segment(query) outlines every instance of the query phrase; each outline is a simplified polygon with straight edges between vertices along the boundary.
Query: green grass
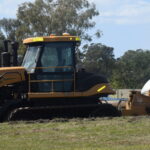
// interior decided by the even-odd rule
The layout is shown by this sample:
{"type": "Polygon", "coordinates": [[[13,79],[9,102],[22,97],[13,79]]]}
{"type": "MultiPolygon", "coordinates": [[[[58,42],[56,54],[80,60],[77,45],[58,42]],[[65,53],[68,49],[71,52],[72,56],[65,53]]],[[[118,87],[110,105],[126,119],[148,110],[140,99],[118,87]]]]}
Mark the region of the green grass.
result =
{"type": "Polygon", "coordinates": [[[86,119],[74,119],[68,120],[58,119],[47,121],[43,123],[35,122],[20,122],[0,123],[0,150],[11,150],[9,149],[16,150],[150,150],[150,117],[121,117],[119,118],[108,118],[86,119]]]}

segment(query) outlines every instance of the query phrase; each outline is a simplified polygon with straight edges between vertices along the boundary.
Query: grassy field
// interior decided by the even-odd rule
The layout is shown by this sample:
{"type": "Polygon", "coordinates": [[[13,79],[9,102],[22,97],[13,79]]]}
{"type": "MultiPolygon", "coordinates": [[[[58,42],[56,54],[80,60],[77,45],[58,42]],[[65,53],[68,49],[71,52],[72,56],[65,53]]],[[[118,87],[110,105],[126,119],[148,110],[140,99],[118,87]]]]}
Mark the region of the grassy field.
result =
{"type": "Polygon", "coordinates": [[[11,150],[9,149],[16,150],[150,150],[150,117],[120,117],[118,118],[109,118],[73,119],[68,120],[62,119],[55,119],[50,121],[28,122],[20,122],[0,123],[0,150],[11,150]]]}

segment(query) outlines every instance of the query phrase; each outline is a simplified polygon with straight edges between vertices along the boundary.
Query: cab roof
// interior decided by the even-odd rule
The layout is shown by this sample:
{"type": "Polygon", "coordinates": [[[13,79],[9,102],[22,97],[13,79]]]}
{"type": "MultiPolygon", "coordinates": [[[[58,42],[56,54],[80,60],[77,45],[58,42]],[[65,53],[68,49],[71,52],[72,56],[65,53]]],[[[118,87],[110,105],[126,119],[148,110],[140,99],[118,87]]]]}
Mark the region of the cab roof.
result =
{"type": "Polygon", "coordinates": [[[69,35],[64,34],[66,35],[58,36],[54,35],[39,37],[35,37],[24,39],[23,42],[25,44],[35,43],[40,42],[61,42],[59,41],[65,42],[72,41],[76,42],[80,42],[80,38],[77,36],[71,36],[68,34],[69,35]]]}

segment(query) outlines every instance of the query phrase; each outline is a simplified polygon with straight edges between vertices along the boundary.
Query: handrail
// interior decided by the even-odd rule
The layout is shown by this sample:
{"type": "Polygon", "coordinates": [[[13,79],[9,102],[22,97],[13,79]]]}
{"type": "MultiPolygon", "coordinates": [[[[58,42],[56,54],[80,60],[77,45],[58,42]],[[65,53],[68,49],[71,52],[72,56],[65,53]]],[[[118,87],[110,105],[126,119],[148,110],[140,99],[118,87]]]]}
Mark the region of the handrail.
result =
{"type": "Polygon", "coordinates": [[[30,80],[30,83],[45,82],[57,82],[66,81],[64,82],[71,81],[75,81],[72,79],[66,79],[62,80],[30,80]]]}
{"type": "Polygon", "coordinates": [[[13,74],[11,73],[15,74],[19,74],[19,75],[22,81],[22,77],[20,72],[14,71],[16,72],[6,72],[1,75],[0,76],[0,80],[4,78],[5,80],[5,75],[9,74],[13,74]]]}
{"type": "MultiPolygon", "coordinates": [[[[57,82],[67,82],[71,81],[69,82],[73,81],[74,82],[74,86],[73,91],[75,92],[76,85],[75,84],[75,78],[76,80],[75,75],[75,68],[71,66],[51,66],[47,67],[36,67],[31,69],[36,69],[34,70],[39,69],[49,69],[64,68],[72,68],[73,70],[73,79],[64,79],[60,80],[62,79],[58,80],[34,80],[36,79],[32,80],[31,79],[31,74],[34,74],[32,73],[27,74],[29,75],[29,94],[31,91],[31,85],[32,83],[36,83],[51,82],[52,84],[52,92],[55,92],[54,87],[54,83],[57,82]]],[[[48,72],[51,73],[60,73],[58,72],[48,72]]],[[[65,72],[68,73],[70,72],[65,72]]],[[[61,73],[63,73],[62,71],[61,73]]]]}

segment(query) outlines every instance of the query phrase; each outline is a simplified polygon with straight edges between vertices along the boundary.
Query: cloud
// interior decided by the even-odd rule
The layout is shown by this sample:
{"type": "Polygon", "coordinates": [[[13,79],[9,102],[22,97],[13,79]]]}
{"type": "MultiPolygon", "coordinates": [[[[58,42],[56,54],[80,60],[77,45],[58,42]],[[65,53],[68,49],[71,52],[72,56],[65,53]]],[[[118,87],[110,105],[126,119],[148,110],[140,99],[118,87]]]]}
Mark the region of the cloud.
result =
{"type": "Polygon", "coordinates": [[[101,23],[107,23],[124,24],[141,24],[150,23],[150,1],[144,0],[123,0],[125,1],[119,0],[101,0],[98,2],[98,0],[94,0],[92,1],[99,4],[97,5],[96,5],[98,10],[100,11],[100,15],[99,19],[101,20],[101,23]],[[111,1],[111,7],[110,5],[109,1],[110,3],[111,1]]]}
{"type": "MultiPolygon", "coordinates": [[[[143,24],[150,23],[150,1],[148,0],[89,0],[89,2],[92,2],[96,4],[96,8],[99,10],[100,14],[100,16],[96,19],[100,20],[100,23],[105,23],[124,24],[143,24]]],[[[35,0],[0,0],[0,19],[4,17],[11,18],[15,18],[18,6],[20,4],[24,2],[32,2],[35,0]]]]}
{"type": "Polygon", "coordinates": [[[115,2],[119,0],[89,0],[89,2],[94,2],[95,4],[100,6],[101,4],[101,6],[104,5],[102,6],[107,5],[111,5],[115,3],[117,3],[115,2]]]}

